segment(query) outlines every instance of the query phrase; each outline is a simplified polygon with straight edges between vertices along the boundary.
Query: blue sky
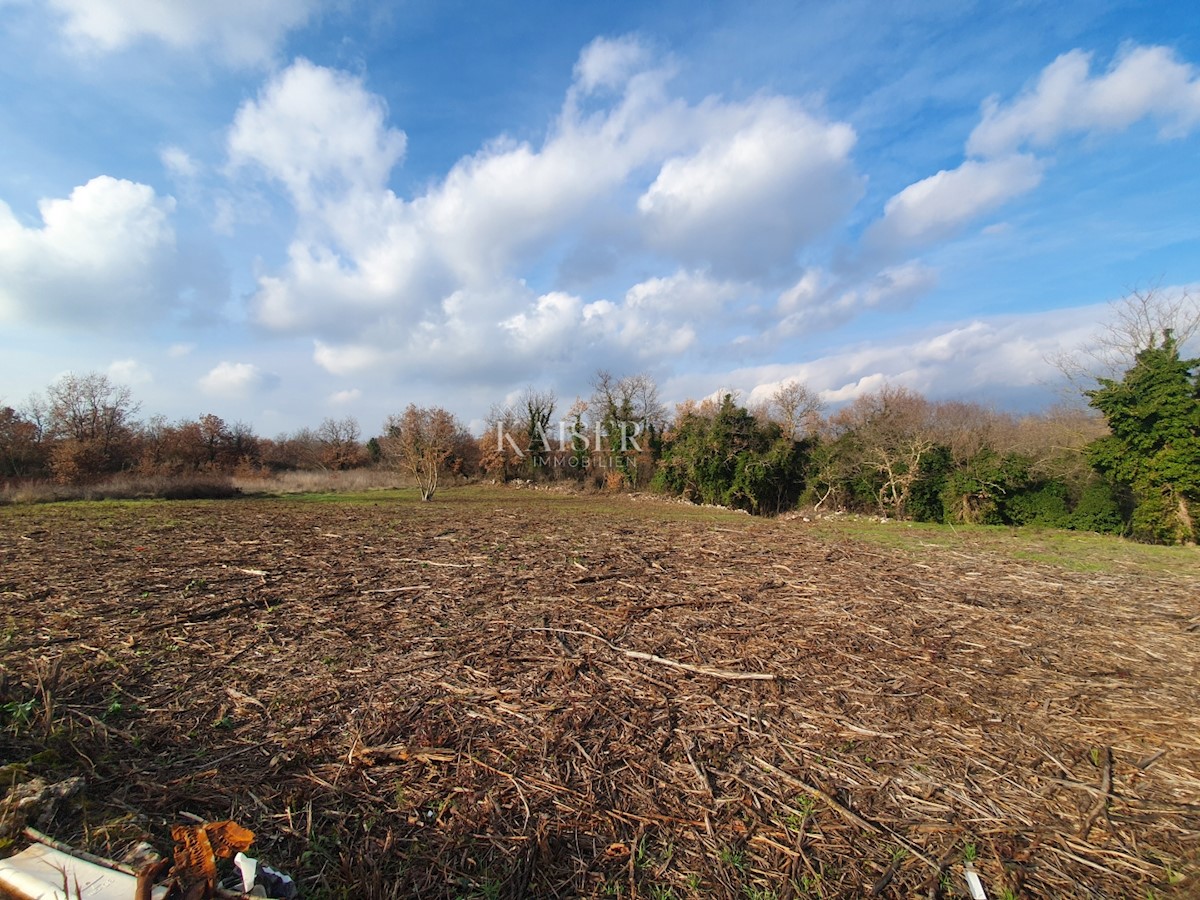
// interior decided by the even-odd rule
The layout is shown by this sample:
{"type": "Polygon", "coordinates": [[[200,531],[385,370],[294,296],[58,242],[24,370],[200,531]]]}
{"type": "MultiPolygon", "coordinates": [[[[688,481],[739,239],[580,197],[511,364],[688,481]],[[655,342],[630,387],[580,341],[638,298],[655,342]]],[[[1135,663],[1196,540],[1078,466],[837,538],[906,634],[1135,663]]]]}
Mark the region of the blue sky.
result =
{"type": "Polygon", "coordinates": [[[144,414],[189,419],[209,411],[268,435],[353,414],[368,434],[407,403],[440,404],[473,421],[530,385],[555,389],[565,410],[598,370],[652,374],[668,402],[734,388],[753,401],[795,377],[836,403],[888,383],[1025,410],[1057,400],[1047,357],[1087,340],[1113,300],[1131,289],[1194,290],[1200,279],[1200,29],[1191,3],[909,3],[373,2],[369,0],[0,0],[0,402],[16,406],[66,372],[101,371],[132,388],[144,414]]]}

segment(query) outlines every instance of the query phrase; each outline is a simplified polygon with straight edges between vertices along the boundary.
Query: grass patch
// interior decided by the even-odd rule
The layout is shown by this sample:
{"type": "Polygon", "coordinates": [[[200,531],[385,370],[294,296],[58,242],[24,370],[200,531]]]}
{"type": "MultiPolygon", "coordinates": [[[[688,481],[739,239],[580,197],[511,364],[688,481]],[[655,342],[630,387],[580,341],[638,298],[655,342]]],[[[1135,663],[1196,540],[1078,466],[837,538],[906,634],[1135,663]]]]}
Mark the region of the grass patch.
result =
{"type": "Polygon", "coordinates": [[[719,507],[700,506],[654,495],[606,494],[554,485],[545,487],[481,484],[467,484],[440,488],[430,502],[422,502],[417,488],[376,489],[364,491],[318,491],[268,495],[280,501],[310,504],[367,505],[390,503],[436,514],[439,509],[458,509],[475,506],[489,511],[510,508],[543,510],[548,515],[558,518],[593,516],[632,519],[643,521],[693,521],[736,524],[753,527],[767,520],[756,520],[744,513],[719,507]]]}
{"type": "Polygon", "coordinates": [[[388,503],[403,504],[414,504],[420,502],[420,496],[416,489],[397,489],[377,489],[365,491],[309,491],[279,494],[271,492],[264,493],[259,496],[283,501],[307,504],[337,504],[354,505],[388,503]]]}
{"type": "Polygon", "coordinates": [[[994,554],[1009,559],[1048,565],[1076,572],[1178,576],[1194,576],[1200,568],[1200,549],[1195,547],[1147,545],[1116,536],[1037,527],[980,526],[950,526],[927,523],[913,523],[854,517],[831,517],[819,520],[815,525],[817,532],[825,536],[850,538],[896,549],[915,555],[951,551],[994,554]]]}
{"type": "MultiPolygon", "coordinates": [[[[368,507],[391,506],[405,514],[425,517],[454,516],[473,508],[486,515],[499,510],[536,511],[549,523],[556,522],[567,528],[574,522],[585,528],[588,519],[646,522],[695,522],[739,529],[766,528],[770,520],[757,519],[743,512],[717,507],[696,505],[652,494],[599,493],[564,485],[534,486],[483,484],[450,485],[439,489],[431,501],[423,502],[416,487],[369,487],[361,489],[334,489],[329,483],[319,490],[274,490],[280,486],[272,481],[238,482],[241,492],[233,498],[240,504],[276,504],[306,506],[368,507]]],[[[105,527],[105,522],[122,520],[129,509],[172,508],[174,518],[188,518],[189,512],[231,501],[187,498],[177,499],[156,496],[76,499],[69,503],[18,503],[0,506],[0,518],[38,520],[85,521],[96,527],[105,527]]],[[[297,487],[301,482],[287,482],[288,487],[297,487]]]]}
{"type": "MultiPolygon", "coordinates": [[[[244,493],[234,496],[239,504],[274,503],[321,506],[370,507],[389,505],[406,514],[437,517],[472,507],[487,513],[506,509],[539,511],[550,522],[583,522],[588,518],[645,522],[692,522],[752,532],[774,528],[773,521],[718,507],[700,506],[653,494],[597,493],[564,485],[530,486],[483,484],[450,485],[440,489],[431,502],[422,502],[416,487],[368,486],[350,481],[323,484],[324,489],[277,492],[278,484],[265,480],[256,484],[238,482],[244,493]]],[[[1200,568],[1200,548],[1148,545],[1113,536],[1038,527],[958,526],[881,520],[872,517],[828,516],[806,525],[817,535],[830,539],[851,539],[895,549],[919,559],[922,555],[952,552],[988,554],[1015,561],[1047,565],[1081,573],[1194,576],[1200,568]]],[[[188,510],[223,504],[230,500],[165,497],[133,493],[133,497],[99,495],[69,503],[16,503],[0,506],[0,517],[16,520],[86,521],[97,527],[123,519],[127,509],[169,507],[185,518],[188,510]]],[[[794,528],[794,521],[784,520],[778,524],[794,528]]],[[[299,481],[286,483],[291,488],[302,486],[299,481]]]]}

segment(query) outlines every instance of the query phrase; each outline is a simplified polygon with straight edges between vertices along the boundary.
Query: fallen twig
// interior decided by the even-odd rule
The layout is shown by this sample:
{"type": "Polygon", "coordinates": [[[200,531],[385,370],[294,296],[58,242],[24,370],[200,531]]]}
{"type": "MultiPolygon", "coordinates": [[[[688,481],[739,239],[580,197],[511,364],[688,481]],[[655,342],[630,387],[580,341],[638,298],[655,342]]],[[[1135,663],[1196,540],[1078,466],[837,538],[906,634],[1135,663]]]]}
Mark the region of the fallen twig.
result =
{"type": "Polygon", "coordinates": [[[774,681],[777,676],[768,673],[740,672],[690,664],[644,652],[623,648],[601,636],[581,630],[545,628],[529,628],[528,631],[576,635],[586,637],[603,643],[615,651],[631,658],[647,661],[711,677],[728,680],[774,681]]]}

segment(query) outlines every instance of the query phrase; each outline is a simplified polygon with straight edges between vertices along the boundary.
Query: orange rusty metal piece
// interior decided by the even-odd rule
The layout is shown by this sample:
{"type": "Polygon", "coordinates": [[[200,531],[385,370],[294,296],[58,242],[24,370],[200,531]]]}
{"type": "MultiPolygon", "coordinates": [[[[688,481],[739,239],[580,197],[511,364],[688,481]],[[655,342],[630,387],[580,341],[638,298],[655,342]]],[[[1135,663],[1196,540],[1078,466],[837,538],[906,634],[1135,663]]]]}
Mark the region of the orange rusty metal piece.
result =
{"type": "Polygon", "coordinates": [[[207,887],[206,896],[210,895],[216,883],[216,858],[230,858],[237,852],[247,850],[253,841],[254,833],[232,821],[222,821],[195,826],[177,825],[171,828],[172,838],[176,842],[173,874],[185,888],[202,883],[207,887]]]}

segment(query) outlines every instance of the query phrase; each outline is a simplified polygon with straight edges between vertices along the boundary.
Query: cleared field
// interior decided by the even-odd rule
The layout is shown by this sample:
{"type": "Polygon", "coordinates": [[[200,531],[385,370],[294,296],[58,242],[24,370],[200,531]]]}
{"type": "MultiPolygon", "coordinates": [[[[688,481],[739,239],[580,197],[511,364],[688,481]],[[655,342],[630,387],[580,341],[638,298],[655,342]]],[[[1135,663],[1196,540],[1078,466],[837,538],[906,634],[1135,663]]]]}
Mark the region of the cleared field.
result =
{"type": "Polygon", "coordinates": [[[408,493],[184,503],[112,503],[0,508],[0,705],[34,704],[30,715],[0,728],[0,761],[28,761],[31,773],[87,776],[87,804],[50,830],[111,855],[143,835],[168,850],[167,824],[183,812],[236,820],[257,832],[256,854],[299,879],[305,897],[968,897],[963,864],[971,860],[991,897],[1196,897],[1200,872],[1200,591],[1194,548],[1149,556],[1116,540],[1075,568],[1053,562],[1067,544],[1038,535],[901,531],[902,526],[767,520],[655,501],[576,498],[526,490],[458,489],[422,505],[408,493]]]}

